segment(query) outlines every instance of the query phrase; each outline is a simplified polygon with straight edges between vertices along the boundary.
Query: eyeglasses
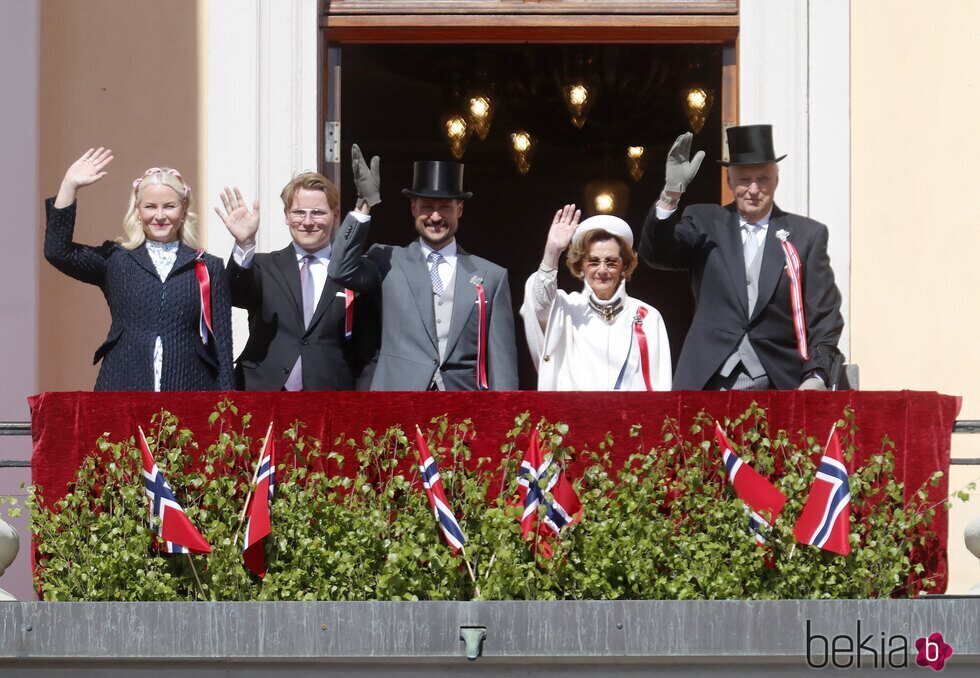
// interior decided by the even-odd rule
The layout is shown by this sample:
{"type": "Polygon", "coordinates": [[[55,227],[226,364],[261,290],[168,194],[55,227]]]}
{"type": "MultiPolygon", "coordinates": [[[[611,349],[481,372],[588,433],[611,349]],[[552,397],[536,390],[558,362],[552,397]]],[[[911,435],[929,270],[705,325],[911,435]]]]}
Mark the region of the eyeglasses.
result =
{"type": "Polygon", "coordinates": [[[314,223],[326,223],[331,216],[329,212],[325,212],[319,209],[313,208],[311,209],[294,209],[289,212],[290,221],[294,223],[303,223],[308,216],[314,223]]]}
{"type": "Polygon", "coordinates": [[[608,269],[612,269],[621,268],[623,265],[623,260],[618,257],[614,258],[608,258],[604,259],[594,258],[587,258],[584,263],[586,268],[591,269],[598,269],[602,264],[608,269]]]}

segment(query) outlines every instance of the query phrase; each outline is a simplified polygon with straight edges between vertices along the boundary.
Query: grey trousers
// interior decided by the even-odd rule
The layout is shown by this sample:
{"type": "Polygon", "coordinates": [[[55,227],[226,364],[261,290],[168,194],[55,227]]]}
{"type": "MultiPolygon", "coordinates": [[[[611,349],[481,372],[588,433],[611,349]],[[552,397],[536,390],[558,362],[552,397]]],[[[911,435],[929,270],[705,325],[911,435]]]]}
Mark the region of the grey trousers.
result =
{"type": "Polygon", "coordinates": [[[743,364],[739,363],[726,378],[717,374],[705,385],[705,390],[772,390],[772,385],[767,375],[763,374],[761,377],[753,378],[747,373],[743,364]]]}

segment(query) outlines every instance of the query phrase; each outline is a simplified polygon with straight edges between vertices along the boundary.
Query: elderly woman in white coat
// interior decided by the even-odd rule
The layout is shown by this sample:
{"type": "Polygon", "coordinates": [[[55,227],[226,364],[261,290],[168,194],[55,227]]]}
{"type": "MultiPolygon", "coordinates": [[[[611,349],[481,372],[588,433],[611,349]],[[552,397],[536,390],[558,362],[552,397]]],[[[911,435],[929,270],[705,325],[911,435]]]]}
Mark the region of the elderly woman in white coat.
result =
{"type": "Polygon", "coordinates": [[[655,308],[627,295],[625,286],[637,264],[631,227],[623,220],[612,215],[597,215],[579,223],[581,213],[572,203],[557,211],[550,229],[541,265],[527,280],[521,312],[527,339],[538,374],[538,390],[575,391],[666,391],[671,389],[671,364],[668,338],[661,315],[655,308]],[[584,282],[582,291],[567,293],[557,288],[557,269],[561,253],[570,246],[566,264],[573,275],[584,282]]]}

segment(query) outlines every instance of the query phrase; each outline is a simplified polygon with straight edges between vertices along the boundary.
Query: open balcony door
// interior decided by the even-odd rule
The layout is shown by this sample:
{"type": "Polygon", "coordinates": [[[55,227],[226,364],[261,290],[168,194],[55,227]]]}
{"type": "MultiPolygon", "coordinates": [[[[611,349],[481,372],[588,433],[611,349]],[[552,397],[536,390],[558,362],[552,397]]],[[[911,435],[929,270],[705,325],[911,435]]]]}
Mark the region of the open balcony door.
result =
{"type": "MultiPolygon", "coordinates": [[[[738,0],[605,0],[601,3],[591,0],[325,0],[320,17],[321,95],[319,104],[320,170],[339,185],[343,160],[340,156],[341,44],[418,43],[523,43],[718,44],[723,46],[723,72],[719,103],[723,129],[738,122],[738,48],[739,13],[738,0]]],[[[733,197],[723,180],[719,201],[728,202],[733,197]]]]}

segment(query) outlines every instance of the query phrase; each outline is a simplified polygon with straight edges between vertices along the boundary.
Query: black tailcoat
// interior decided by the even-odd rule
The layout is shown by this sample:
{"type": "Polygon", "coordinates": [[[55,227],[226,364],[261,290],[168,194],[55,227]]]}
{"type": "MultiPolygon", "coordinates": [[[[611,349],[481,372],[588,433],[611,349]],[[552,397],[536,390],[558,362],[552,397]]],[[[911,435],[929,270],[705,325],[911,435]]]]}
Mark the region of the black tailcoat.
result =
{"type": "Polygon", "coordinates": [[[372,358],[379,342],[377,310],[370,295],[356,295],[354,302],[354,332],[350,339],[345,337],[345,292],[343,287],[327,278],[309,327],[304,323],[300,274],[295,249],[292,244],[276,252],[256,254],[249,268],[243,269],[231,257],[227,266],[233,306],[248,309],[249,339],[237,362],[238,383],[246,390],[281,390],[298,357],[302,354],[303,390],[354,390],[359,376],[370,379],[363,371],[372,358]]]}
{"type": "Polygon", "coordinates": [[[639,251],[640,258],[654,268],[689,271],[695,303],[694,317],[680,354],[674,378],[674,390],[702,390],[736,348],[746,332],[775,389],[796,389],[811,370],[819,370],[826,379],[844,326],[840,311],[841,297],[836,286],[827,251],[828,231],[823,224],[802,216],[786,213],[774,205],[766,235],[757,302],[751,316],[748,311],[747,284],[737,208],[734,203],[724,206],[701,204],[675,211],[668,219],[658,220],[654,204],[644,224],[639,251]],[[802,266],[802,289],[810,360],[801,359],[793,324],[789,277],[785,269],[786,259],[777,234],[783,232],[798,251],[802,266]]]}

